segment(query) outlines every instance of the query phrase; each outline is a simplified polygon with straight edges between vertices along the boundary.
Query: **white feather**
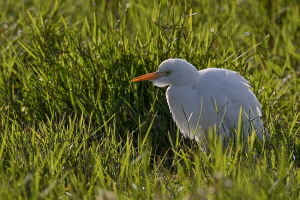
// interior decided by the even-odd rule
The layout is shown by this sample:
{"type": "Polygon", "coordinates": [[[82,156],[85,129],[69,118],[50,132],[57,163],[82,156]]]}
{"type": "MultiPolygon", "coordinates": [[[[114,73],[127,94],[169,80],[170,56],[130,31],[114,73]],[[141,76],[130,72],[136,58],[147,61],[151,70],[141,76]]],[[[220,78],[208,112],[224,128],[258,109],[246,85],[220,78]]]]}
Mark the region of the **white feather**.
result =
{"type": "Polygon", "coordinates": [[[251,127],[255,127],[258,137],[262,139],[262,134],[260,130],[262,126],[261,118],[261,105],[250,88],[249,82],[243,77],[236,72],[224,69],[210,68],[199,71],[191,64],[181,59],[168,59],[159,66],[159,72],[163,72],[169,69],[172,73],[168,75],[152,81],[156,86],[164,86],[169,85],[166,94],[168,104],[173,117],[176,123],[180,128],[183,135],[198,140],[206,138],[210,128],[215,130],[230,140],[230,130],[237,128],[239,119],[240,109],[243,108],[243,128],[244,136],[252,132],[251,127]]]}

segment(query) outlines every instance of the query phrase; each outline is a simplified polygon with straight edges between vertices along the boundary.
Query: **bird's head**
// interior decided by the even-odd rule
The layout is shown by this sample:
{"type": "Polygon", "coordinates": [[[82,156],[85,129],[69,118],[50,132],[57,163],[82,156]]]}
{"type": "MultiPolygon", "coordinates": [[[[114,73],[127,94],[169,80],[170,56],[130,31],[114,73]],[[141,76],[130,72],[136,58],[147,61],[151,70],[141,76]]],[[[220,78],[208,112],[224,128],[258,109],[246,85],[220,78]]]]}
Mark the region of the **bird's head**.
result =
{"type": "Polygon", "coordinates": [[[170,59],[163,61],[160,65],[157,72],[155,72],[139,76],[131,80],[133,82],[148,80],[152,81],[154,85],[159,86],[157,87],[162,87],[170,85],[186,86],[195,84],[194,83],[194,81],[196,81],[198,77],[198,71],[193,65],[186,61],[182,59],[170,59]]]}

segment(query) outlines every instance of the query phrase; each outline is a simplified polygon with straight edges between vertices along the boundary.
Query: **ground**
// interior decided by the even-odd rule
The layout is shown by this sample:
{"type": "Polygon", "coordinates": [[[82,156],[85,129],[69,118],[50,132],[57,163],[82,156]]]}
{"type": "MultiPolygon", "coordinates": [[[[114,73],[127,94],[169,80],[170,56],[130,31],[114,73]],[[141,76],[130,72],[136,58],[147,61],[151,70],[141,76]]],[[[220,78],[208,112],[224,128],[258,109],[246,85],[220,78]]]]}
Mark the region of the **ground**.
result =
{"type": "Polygon", "coordinates": [[[296,0],[198,1],[179,0],[159,1],[63,1],[35,0],[19,1],[8,0],[0,2],[1,11],[0,20],[0,158],[0,199],[298,199],[300,195],[300,146],[299,142],[300,36],[299,4],[296,0]],[[269,141],[260,142],[253,136],[243,143],[223,149],[215,140],[211,141],[209,153],[193,141],[182,138],[172,119],[165,98],[165,89],[155,87],[149,82],[134,84],[129,81],[136,76],[155,71],[160,62],[168,58],[184,58],[200,69],[212,67],[223,68],[237,71],[249,81],[263,108],[263,121],[271,137],[269,141]]]}

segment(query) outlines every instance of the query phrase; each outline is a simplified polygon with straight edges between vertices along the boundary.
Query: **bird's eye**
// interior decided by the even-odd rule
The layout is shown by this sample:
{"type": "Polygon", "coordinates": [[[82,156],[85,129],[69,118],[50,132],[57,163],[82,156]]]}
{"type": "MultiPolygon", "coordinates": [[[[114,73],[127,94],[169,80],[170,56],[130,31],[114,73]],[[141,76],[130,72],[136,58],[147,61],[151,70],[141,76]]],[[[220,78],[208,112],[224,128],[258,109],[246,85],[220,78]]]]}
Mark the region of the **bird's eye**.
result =
{"type": "Polygon", "coordinates": [[[170,75],[172,73],[170,72],[172,71],[168,70],[166,72],[165,70],[165,75],[170,75]]]}

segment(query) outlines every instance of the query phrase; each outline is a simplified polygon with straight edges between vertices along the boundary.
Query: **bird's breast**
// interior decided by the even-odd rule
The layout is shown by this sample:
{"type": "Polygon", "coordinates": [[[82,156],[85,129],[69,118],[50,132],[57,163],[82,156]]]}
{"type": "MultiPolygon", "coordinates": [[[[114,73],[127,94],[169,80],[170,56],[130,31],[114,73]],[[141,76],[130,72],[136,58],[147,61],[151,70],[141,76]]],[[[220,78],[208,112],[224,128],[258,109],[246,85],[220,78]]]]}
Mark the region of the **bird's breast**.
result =
{"type": "Polygon", "coordinates": [[[170,86],[167,90],[166,95],[167,101],[174,120],[179,127],[182,133],[186,136],[193,138],[192,134],[196,134],[196,136],[203,132],[203,128],[201,118],[201,106],[202,104],[201,99],[201,95],[195,90],[191,88],[176,86],[170,86]]]}

